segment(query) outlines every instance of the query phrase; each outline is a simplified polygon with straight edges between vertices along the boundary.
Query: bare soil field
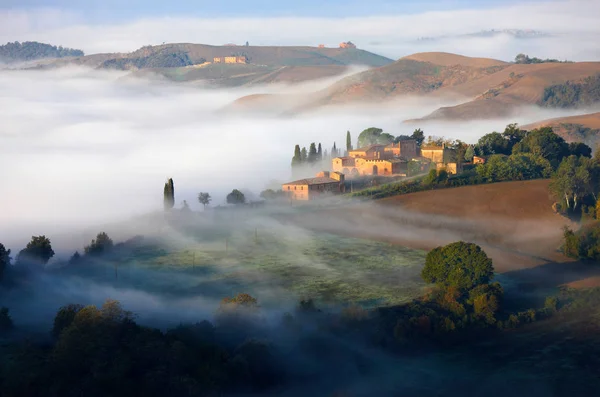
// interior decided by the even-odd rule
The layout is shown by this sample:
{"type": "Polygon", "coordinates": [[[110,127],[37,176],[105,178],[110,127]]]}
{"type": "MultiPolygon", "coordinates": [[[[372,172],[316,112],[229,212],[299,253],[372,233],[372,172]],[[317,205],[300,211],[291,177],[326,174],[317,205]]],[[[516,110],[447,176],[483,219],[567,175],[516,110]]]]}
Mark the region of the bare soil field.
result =
{"type": "Polygon", "coordinates": [[[554,287],[568,284],[576,287],[596,285],[600,282],[600,269],[593,265],[577,263],[563,255],[559,250],[562,240],[562,227],[571,224],[570,220],[553,212],[552,207],[553,201],[548,191],[549,180],[509,182],[429,191],[397,196],[377,201],[362,202],[331,210],[306,213],[293,221],[305,227],[346,235],[383,241],[412,248],[429,250],[437,246],[460,240],[478,243],[493,260],[496,271],[522,284],[529,284],[533,287],[554,287]]]}

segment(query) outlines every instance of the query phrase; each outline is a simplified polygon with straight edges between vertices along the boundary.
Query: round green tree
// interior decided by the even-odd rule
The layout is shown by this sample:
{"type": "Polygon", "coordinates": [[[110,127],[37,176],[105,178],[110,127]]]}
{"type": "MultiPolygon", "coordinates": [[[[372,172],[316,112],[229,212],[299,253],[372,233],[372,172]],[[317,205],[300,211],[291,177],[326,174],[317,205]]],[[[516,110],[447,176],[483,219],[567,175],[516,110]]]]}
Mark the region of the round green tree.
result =
{"type": "Polygon", "coordinates": [[[488,284],[493,277],[494,271],[492,261],[478,245],[472,243],[456,242],[445,246],[436,248],[427,254],[425,266],[422,271],[422,277],[426,282],[433,283],[443,286],[453,286],[462,290],[466,291],[483,284],[488,284]]]}

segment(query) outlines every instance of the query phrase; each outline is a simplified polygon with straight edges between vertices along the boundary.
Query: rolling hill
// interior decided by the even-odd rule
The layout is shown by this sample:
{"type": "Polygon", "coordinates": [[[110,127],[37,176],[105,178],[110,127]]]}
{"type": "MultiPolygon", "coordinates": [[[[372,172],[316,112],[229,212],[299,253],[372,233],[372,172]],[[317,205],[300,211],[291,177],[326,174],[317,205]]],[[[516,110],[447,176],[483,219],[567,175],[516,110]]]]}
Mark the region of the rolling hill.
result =
{"type": "Polygon", "coordinates": [[[354,65],[378,67],[392,63],[392,60],[360,49],[350,48],[331,48],[272,46],[215,46],[200,44],[181,43],[144,47],[130,53],[94,54],[86,56],[63,58],[37,65],[35,67],[46,69],[69,65],[77,65],[101,69],[129,70],[145,76],[150,72],[171,80],[180,81],[207,81],[212,84],[227,86],[276,82],[298,82],[335,76],[344,72],[347,66],[354,65]],[[249,60],[249,64],[227,65],[205,65],[215,58],[235,55],[245,55],[249,60]]]}
{"type": "Polygon", "coordinates": [[[600,144],[600,112],[595,113],[566,117],[556,118],[545,120],[523,126],[521,127],[528,130],[536,128],[548,126],[553,128],[553,131],[560,135],[568,142],[583,142],[593,148],[600,144]]]}
{"type": "Polygon", "coordinates": [[[517,64],[484,58],[473,58],[447,53],[419,53],[402,58],[394,63],[353,75],[343,79],[324,90],[315,93],[296,111],[304,111],[326,106],[353,103],[382,103],[403,96],[421,96],[441,99],[450,98],[459,105],[441,108],[418,120],[444,119],[449,120],[467,120],[505,117],[513,115],[526,105],[550,107],[573,108],[588,106],[600,100],[600,77],[600,62],[517,64]]]}

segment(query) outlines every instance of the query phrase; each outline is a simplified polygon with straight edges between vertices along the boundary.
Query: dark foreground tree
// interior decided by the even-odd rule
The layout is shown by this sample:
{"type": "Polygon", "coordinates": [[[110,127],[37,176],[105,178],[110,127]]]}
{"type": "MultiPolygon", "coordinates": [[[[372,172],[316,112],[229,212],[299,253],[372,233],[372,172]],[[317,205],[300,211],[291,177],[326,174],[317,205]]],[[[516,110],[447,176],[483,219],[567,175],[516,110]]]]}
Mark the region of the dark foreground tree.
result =
{"type": "Polygon", "coordinates": [[[175,203],[174,196],[174,188],[173,179],[171,178],[165,183],[164,190],[164,207],[165,211],[167,211],[173,208],[175,203]]]}
{"type": "Polygon", "coordinates": [[[96,256],[104,254],[110,251],[113,247],[113,242],[111,238],[104,232],[102,232],[97,235],[96,239],[92,240],[91,244],[85,247],[84,251],[86,255],[96,256]]]}
{"type": "Polygon", "coordinates": [[[43,236],[32,236],[31,241],[27,244],[26,248],[20,251],[17,258],[17,265],[26,264],[30,263],[40,265],[45,265],[55,254],[52,248],[50,240],[46,236],[42,235],[43,236]]]}
{"type": "Polygon", "coordinates": [[[209,205],[212,199],[209,193],[205,192],[200,192],[198,195],[198,200],[200,204],[202,204],[204,209],[206,209],[206,206],[209,205]]]}
{"type": "Polygon", "coordinates": [[[229,204],[233,204],[237,205],[240,204],[244,204],[246,201],[245,197],[243,193],[237,189],[235,189],[230,193],[228,194],[226,198],[226,202],[229,204]]]}
{"type": "Polygon", "coordinates": [[[437,284],[444,287],[452,286],[464,291],[470,290],[479,285],[488,284],[493,277],[494,271],[492,261],[478,245],[471,243],[466,243],[461,241],[450,244],[443,247],[438,247],[428,253],[426,260],[425,266],[422,271],[422,278],[427,282],[437,284]]]}
{"type": "Polygon", "coordinates": [[[1,307],[3,308],[0,308],[0,333],[8,331],[12,329],[13,327],[13,323],[12,318],[11,318],[9,313],[9,309],[5,307],[1,307]]]}
{"type": "Polygon", "coordinates": [[[5,246],[4,245],[0,243],[0,281],[2,280],[6,271],[6,270],[10,264],[10,249],[6,250],[5,246]]]}

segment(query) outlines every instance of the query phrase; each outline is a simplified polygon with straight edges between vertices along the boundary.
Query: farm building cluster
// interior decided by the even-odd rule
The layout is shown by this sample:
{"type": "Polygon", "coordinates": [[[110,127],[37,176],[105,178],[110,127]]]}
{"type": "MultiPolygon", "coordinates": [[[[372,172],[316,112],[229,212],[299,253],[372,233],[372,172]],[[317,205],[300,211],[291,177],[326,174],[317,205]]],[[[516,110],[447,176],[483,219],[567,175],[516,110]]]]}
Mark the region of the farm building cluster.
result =
{"type": "Polygon", "coordinates": [[[293,200],[312,200],[324,194],[334,194],[344,192],[345,180],[361,176],[409,176],[409,164],[419,172],[424,172],[433,166],[438,170],[444,169],[450,174],[456,174],[462,172],[462,163],[457,160],[457,154],[455,149],[449,148],[444,144],[440,146],[418,146],[415,140],[409,139],[386,145],[376,144],[348,151],[347,155],[333,158],[330,171],[321,172],[314,178],[308,178],[282,184],[282,190],[293,200]]]}

